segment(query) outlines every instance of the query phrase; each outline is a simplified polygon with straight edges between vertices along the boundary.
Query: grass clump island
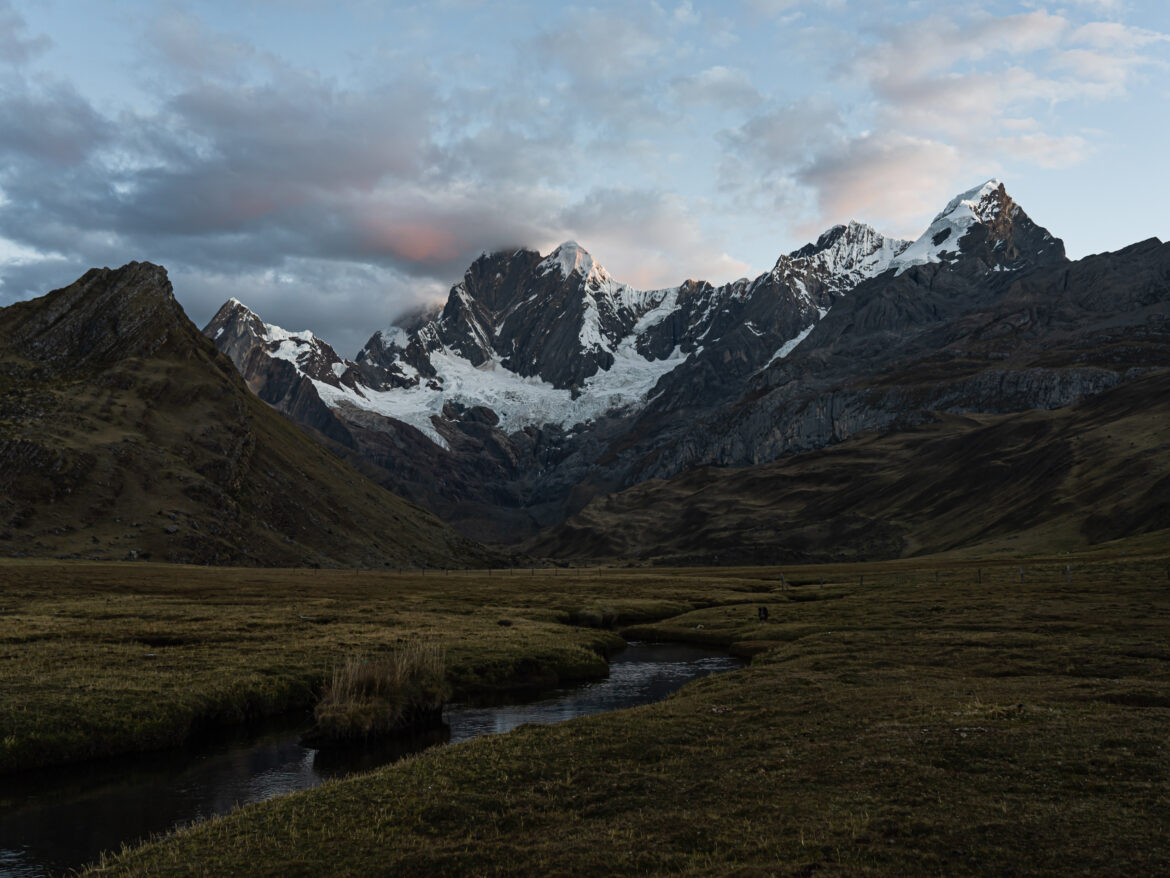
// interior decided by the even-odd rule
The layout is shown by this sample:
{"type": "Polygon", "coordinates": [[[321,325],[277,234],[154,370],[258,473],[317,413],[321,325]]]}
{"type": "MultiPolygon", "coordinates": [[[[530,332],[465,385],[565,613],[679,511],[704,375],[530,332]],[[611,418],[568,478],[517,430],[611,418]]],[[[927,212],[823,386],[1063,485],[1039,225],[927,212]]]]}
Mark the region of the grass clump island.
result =
{"type": "Polygon", "coordinates": [[[442,722],[442,709],[450,694],[451,688],[446,678],[446,656],[442,646],[411,640],[398,645],[389,655],[379,656],[350,655],[336,665],[330,679],[314,709],[315,726],[305,738],[317,747],[360,741],[438,725],[442,722]]]}
{"type": "MultiPolygon", "coordinates": [[[[333,621],[289,623],[267,590],[257,584],[233,623],[263,615],[272,627],[251,644],[230,672],[253,682],[252,669],[301,662],[321,669],[328,648],[387,655],[399,636],[446,647],[449,682],[457,692],[482,671],[484,680],[539,676],[547,660],[605,649],[614,631],[568,624],[611,606],[624,636],[720,644],[754,657],[747,668],[694,682],[659,704],[432,749],[372,772],[241,809],[110,857],[90,868],[92,875],[741,875],[943,875],[1164,874],[1170,871],[1170,742],[1170,560],[1165,544],[1147,539],[1080,555],[996,560],[950,557],[797,569],[626,570],[509,584],[503,577],[445,585],[442,577],[376,577],[359,582],[315,573],[318,606],[292,587],[299,614],[333,621]],[[317,642],[315,633],[331,625],[346,636],[317,642]],[[437,637],[438,628],[461,622],[458,636],[437,637]]],[[[172,585],[157,592],[138,581],[139,625],[184,631],[186,605],[172,585]]],[[[84,607],[58,595],[39,607],[43,623],[84,607]]],[[[58,691],[56,704],[99,697],[85,688],[58,691]]],[[[39,650],[67,651],[70,638],[27,640],[39,650]]],[[[88,671],[74,664],[70,680],[83,685],[88,671]]]]}

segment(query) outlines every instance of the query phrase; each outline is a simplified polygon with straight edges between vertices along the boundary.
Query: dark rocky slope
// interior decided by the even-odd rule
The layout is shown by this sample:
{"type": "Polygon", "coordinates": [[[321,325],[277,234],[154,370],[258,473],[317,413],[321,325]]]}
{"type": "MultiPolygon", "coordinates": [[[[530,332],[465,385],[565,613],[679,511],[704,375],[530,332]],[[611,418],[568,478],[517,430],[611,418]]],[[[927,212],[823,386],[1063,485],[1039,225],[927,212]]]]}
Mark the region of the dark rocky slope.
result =
{"type": "Polygon", "coordinates": [[[569,559],[638,559],[663,563],[780,563],[889,558],[961,549],[983,553],[1064,551],[1123,537],[1170,529],[1170,370],[1162,369],[1064,408],[1005,415],[933,415],[929,422],[906,430],[864,434],[828,448],[743,468],[700,467],[668,480],[648,480],[614,495],[595,499],[579,513],[526,546],[535,553],[569,559]]]}

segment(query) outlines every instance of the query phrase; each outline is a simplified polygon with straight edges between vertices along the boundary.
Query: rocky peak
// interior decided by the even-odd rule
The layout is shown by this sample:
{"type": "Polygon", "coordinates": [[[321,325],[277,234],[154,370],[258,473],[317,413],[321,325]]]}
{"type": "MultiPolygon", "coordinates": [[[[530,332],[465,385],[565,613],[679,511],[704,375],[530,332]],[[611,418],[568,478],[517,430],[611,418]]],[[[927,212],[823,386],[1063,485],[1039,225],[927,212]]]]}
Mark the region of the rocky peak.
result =
{"type": "Polygon", "coordinates": [[[267,327],[258,315],[237,299],[233,297],[224,303],[204,329],[204,334],[216,339],[226,332],[242,336],[246,334],[256,339],[267,339],[267,327]]]}
{"type": "Polygon", "coordinates": [[[895,259],[893,265],[899,275],[914,266],[935,263],[954,265],[963,263],[976,272],[1017,270],[1025,266],[1051,263],[1065,259],[1063,242],[1033,222],[1007,192],[1003,182],[992,179],[954,197],[934,219],[926,232],[895,259]]]}
{"type": "Polygon", "coordinates": [[[842,295],[848,292],[860,282],[886,271],[894,259],[911,244],[907,241],[886,237],[867,224],[851,220],[847,225],[835,225],[821,235],[818,240],[779,258],[772,272],[773,277],[801,283],[811,291],[842,295]]]}
{"type": "Polygon", "coordinates": [[[132,262],[118,269],[93,268],[72,284],[37,300],[35,306],[20,302],[7,309],[14,347],[27,357],[38,362],[72,368],[106,365],[127,358],[150,356],[184,332],[187,326],[186,317],[174,297],[165,268],[146,262],[132,262]]]}
{"type": "Polygon", "coordinates": [[[848,227],[842,224],[833,226],[821,234],[815,243],[809,243],[787,255],[793,259],[810,257],[829,248],[845,234],[848,227]]]}
{"type": "Polygon", "coordinates": [[[386,369],[402,362],[426,378],[436,377],[433,358],[452,354],[478,368],[492,368],[493,362],[525,378],[536,377],[561,389],[573,388],[613,364],[613,352],[643,314],[662,298],[639,292],[617,282],[582,246],[569,240],[545,257],[527,248],[483,254],[470,265],[461,282],[452,287],[439,313],[373,335],[357,358],[386,369]]]}
{"type": "Polygon", "coordinates": [[[483,311],[484,316],[504,312],[517,304],[542,258],[538,252],[525,248],[513,250],[484,253],[469,266],[461,282],[452,287],[448,297],[448,303],[462,291],[483,311]]]}
{"type": "Polygon", "coordinates": [[[935,217],[935,222],[944,217],[954,217],[969,213],[982,222],[988,223],[1012,207],[1013,201],[1006,191],[1005,185],[997,179],[993,178],[979,186],[958,195],[935,217]]]}
{"type": "Polygon", "coordinates": [[[253,311],[234,297],[224,303],[204,329],[203,334],[212,339],[237,365],[245,376],[249,373],[244,365],[255,352],[262,352],[269,358],[291,361],[299,371],[313,379],[337,386],[349,366],[328,343],[318,338],[309,330],[291,331],[266,323],[253,311]]]}

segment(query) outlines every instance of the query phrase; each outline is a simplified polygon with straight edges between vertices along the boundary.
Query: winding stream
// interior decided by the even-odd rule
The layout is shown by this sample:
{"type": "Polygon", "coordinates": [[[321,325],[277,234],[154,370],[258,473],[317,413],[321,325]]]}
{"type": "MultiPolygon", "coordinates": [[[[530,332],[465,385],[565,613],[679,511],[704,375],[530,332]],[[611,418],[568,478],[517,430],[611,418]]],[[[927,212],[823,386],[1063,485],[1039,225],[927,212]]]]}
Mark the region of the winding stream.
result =
{"type": "Polygon", "coordinates": [[[740,661],[721,652],[683,644],[632,643],[610,660],[610,676],[603,680],[545,693],[537,700],[493,706],[453,704],[444,711],[445,727],[414,738],[342,753],[325,753],[300,745],[299,738],[310,724],[308,717],[285,718],[202,745],[199,749],[145,754],[0,778],[0,876],[35,878],[55,876],[96,859],[100,853],[216,815],[225,814],[234,807],[317,786],[324,780],[374,768],[434,745],[506,732],[523,723],[549,723],[659,701],[692,679],[743,666],[740,661]]]}

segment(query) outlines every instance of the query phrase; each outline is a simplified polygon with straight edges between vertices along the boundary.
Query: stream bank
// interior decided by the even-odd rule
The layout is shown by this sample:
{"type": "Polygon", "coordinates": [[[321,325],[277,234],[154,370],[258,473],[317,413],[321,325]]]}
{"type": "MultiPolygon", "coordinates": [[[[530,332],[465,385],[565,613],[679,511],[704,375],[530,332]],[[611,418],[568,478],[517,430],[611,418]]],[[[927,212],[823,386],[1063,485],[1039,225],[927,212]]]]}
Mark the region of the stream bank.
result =
{"type": "Polygon", "coordinates": [[[417,735],[390,739],[369,746],[324,752],[301,744],[301,738],[313,720],[304,712],[266,722],[193,748],[63,767],[6,778],[0,805],[0,874],[30,878],[52,877],[96,859],[100,853],[230,811],[234,807],[317,786],[324,781],[375,768],[436,745],[507,732],[523,723],[552,723],[662,700],[690,680],[743,666],[741,661],[717,649],[679,643],[632,643],[611,658],[609,677],[593,682],[547,690],[517,703],[515,696],[488,696],[447,706],[443,726],[417,735]]]}

